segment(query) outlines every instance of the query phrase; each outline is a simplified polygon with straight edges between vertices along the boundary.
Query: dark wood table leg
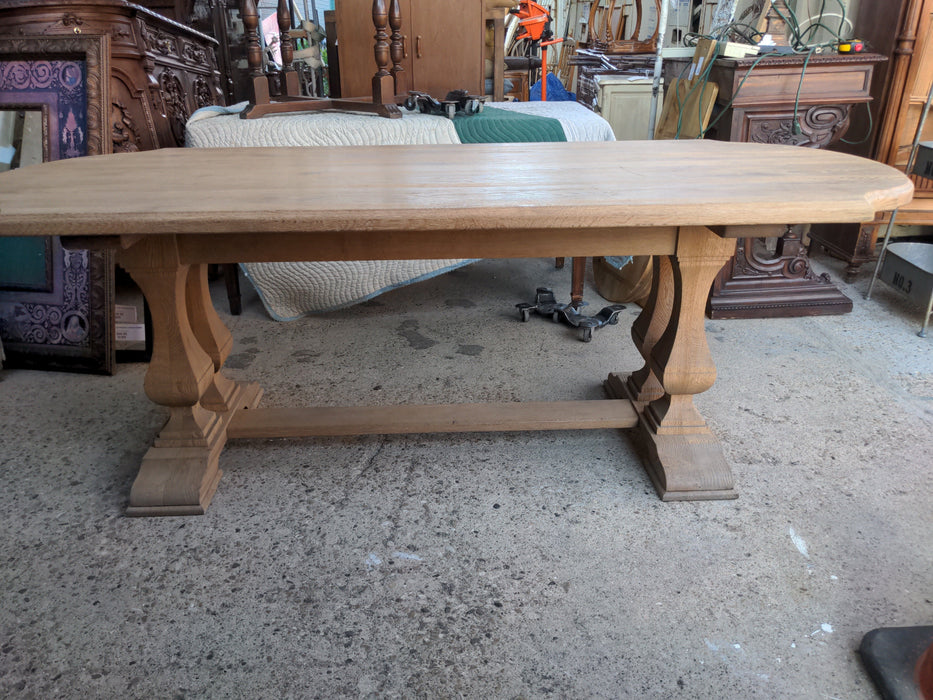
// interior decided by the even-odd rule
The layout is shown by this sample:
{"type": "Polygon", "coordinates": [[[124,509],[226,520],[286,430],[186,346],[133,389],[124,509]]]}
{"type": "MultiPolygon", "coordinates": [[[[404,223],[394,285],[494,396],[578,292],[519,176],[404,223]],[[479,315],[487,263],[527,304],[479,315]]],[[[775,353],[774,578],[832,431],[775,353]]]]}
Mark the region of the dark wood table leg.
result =
{"type": "Polygon", "coordinates": [[[762,251],[762,239],[747,238],[739,240],[735,256],[716,278],[709,298],[708,315],[713,319],[792,317],[849,313],[852,309],[852,301],[836,288],[827,274],[817,275],[812,271],[806,248],[802,243],[802,227],[788,227],[784,235],[779,239],[773,257],[762,251]]]}
{"type": "Polygon", "coordinates": [[[240,315],[242,311],[241,295],[239,277],[239,266],[234,263],[222,265],[230,312],[233,315],[240,315]]]}

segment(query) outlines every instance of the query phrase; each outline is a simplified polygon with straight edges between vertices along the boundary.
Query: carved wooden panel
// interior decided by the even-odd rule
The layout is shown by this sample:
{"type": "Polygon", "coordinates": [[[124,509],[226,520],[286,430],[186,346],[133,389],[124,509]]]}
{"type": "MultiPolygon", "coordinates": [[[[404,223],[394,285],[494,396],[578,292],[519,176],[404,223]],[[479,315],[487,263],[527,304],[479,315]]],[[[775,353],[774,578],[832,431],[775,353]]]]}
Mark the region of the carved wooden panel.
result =
{"type": "MultiPolygon", "coordinates": [[[[811,56],[793,55],[743,59],[719,59],[714,64],[709,77],[719,88],[717,103],[721,110],[706,137],[722,140],[790,145],[814,148],[824,148],[839,141],[848,131],[854,109],[869,102],[874,66],[886,59],[873,53],[846,56],[821,54],[811,56]]],[[[759,239],[747,239],[738,241],[736,255],[717,277],[712,290],[708,311],[712,318],[752,318],[844,313],[851,310],[852,302],[835,288],[827,276],[813,274],[799,231],[790,228],[773,251],[765,249],[759,239]]],[[[675,77],[680,68],[675,61],[667,68],[669,77],[675,77]]],[[[787,221],[792,224],[808,223],[787,221]]]]}
{"type": "MultiPolygon", "coordinates": [[[[38,253],[46,274],[27,283],[9,284],[9,280],[0,276],[0,330],[9,366],[111,373],[114,363],[113,322],[113,253],[64,249],[56,236],[45,239],[25,239],[25,243],[37,243],[38,251],[23,251],[12,238],[0,241],[0,258],[8,256],[19,263],[38,253]]],[[[43,162],[111,152],[106,126],[110,48],[108,36],[73,34],[53,37],[0,37],[0,110],[10,113],[29,112],[40,115],[43,162]]],[[[29,147],[24,141],[15,145],[20,154],[29,147]]]]}
{"type": "Polygon", "coordinates": [[[112,39],[112,61],[110,75],[112,99],[110,114],[113,119],[112,139],[115,152],[184,145],[184,125],[191,113],[203,106],[223,103],[216,54],[217,42],[210,37],[125,0],[8,0],[0,6],[0,36],[30,34],[43,35],[106,34],[112,39]]]}
{"type": "MultiPolygon", "coordinates": [[[[710,136],[723,140],[790,144],[822,148],[839,140],[848,129],[853,107],[870,101],[870,90],[874,66],[884,61],[884,57],[874,54],[863,54],[855,56],[813,55],[804,69],[804,55],[768,57],[754,65],[758,57],[747,59],[718,59],[711,72],[709,79],[719,87],[718,104],[731,106],[711,129],[710,136]]],[[[677,64],[672,61],[667,73],[676,77],[677,64]]]]}
{"type": "Polygon", "coordinates": [[[781,109],[770,112],[761,110],[753,112],[744,111],[740,114],[744,122],[740,132],[742,141],[762,143],[781,144],[823,148],[841,138],[847,132],[852,105],[844,104],[841,105],[816,105],[800,110],[795,114],[793,109],[781,109]]]}

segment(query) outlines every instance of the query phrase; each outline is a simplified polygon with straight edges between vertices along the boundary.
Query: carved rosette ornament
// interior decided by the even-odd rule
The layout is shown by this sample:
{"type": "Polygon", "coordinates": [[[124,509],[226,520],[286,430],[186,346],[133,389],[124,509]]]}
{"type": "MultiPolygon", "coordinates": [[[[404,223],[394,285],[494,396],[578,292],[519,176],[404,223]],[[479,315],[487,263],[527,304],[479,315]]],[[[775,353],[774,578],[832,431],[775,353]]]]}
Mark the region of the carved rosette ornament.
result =
{"type": "Polygon", "coordinates": [[[72,27],[75,33],[77,34],[81,32],[80,26],[84,24],[84,20],[73,13],[65,13],[62,17],[61,22],[64,27],[72,27]]]}
{"type": "Polygon", "coordinates": [[[118,25],[112,29],[111,36],[115,39],[122,40],[126,40],[132,38],[132,33],[126,26],[122,25],[118,25]]]}
{"type": "Polygon", "coordinates": [[[796,133],[793,116],[762,119],[754,119],[750,124],[748,140],[752,142],[824,148],[842,137],[848,129],[851,105],[820,105],[811,107],[801,113],[798,119],[799,133],[796,133]]]}
{"type": "Polygon", "coordinates": [[[112,136],[113,152],[133,152],[138,151],[139,133],[125,104],[121,102],[113,101],[111,112],[112,136]]]}
{"type": "Polygon", "coordinates": [[[159,77],[159,83],[167,117],[169,121],[174,139],[179,146],[184,145],[185,137],[185,125],[190,115],[187,107],[186,94],[181,82],[175,72],[170,69],[165,69],[159,77]]]}

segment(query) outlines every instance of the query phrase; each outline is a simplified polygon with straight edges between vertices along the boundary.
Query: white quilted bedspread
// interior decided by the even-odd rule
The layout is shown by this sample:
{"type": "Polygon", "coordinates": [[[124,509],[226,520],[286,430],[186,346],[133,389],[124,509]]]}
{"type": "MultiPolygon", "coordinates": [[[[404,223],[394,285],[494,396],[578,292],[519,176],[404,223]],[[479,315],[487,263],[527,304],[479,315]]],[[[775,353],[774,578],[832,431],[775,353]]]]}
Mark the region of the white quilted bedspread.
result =
{"type": "MultiPolygon", "coordinates": [[[[403,119],[386,119],[368,114],[327,112],[279,115],[242,121],[237,114],[242,105],[227,108],[207,107],[194,113],[187,124],[186,143],[187,147],[265,147],[445,144],[460,143],[452,122],[444,117],[403,112],[403,119]]],[[[467,264],[473,260],[447,260],[259,263],[245,263],[241,267],[256,288],[265,307],[272,318],[282,321],[294,320],[306,314],[333,310],[361,302],[394,288],[429,278],[467,264]]],[[[568,141],[612,141],[614,137],[611,127],[603,118],[574,102],[526,102],[522,103],[490,103],[494,107],[559,119],[568,141]]]]}

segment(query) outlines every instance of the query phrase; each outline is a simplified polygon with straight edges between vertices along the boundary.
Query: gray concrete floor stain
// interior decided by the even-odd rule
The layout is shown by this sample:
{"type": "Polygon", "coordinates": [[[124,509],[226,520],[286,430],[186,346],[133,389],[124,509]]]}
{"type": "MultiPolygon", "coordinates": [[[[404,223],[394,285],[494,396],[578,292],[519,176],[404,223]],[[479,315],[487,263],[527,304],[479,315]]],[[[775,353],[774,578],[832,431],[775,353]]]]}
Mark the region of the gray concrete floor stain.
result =
{"type": "MultiPolygon", "coordinates": [[[[661,503],[641,465],[639,447],[627,431],[389,436],[231,443],[220,457],[224,476],[207,515],[193,518],[129,519],[122,514],[140,459],[166,417],[142,392],[143,364],[120,365],[113,378],[4,369],[0,377],[0,698],[263,698],[877,698],[855,650],[864,634],[875,627],[933,622],[933,471],[933,353],[929,340],[916,337],[920,314],[883,286],[863,300],[870,270],[844,289],[856,306],[846,317],[706,322],[719,381],[696,399],[731,463],[741,497],[729,502],[661,503]]],[[[519,322],[514,306],[545,284],[568,296],[570,270],[555,271],[552,260],[484,261],[346,310],[284,324],[270,321],[248,287],[242,317],[228,317],[236,345],[227,370],[235,379],[255,378],[266,388],[263,405],[531,400],[600,398],[606,372],[642,366],[627,334],[636,307],[585,344],[561,324],[519,322]]],[[[844,265],[819,257],[816,266],[839,280],[844,265]]],[[[222,283],[212,287],[217,308],[227,310],[222,283]]]]}

